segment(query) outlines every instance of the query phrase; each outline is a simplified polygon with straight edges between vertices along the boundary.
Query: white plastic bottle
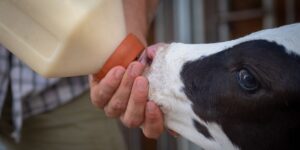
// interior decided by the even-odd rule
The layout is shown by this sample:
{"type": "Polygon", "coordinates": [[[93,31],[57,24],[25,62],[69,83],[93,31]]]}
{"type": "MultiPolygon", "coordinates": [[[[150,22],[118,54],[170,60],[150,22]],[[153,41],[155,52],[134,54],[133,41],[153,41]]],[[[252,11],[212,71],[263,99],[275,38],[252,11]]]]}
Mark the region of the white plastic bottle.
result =
{"type": "MultiPolygon", "coordinates": [[[[62,77],[69,76],[84,75],[97,72],[106,62],[126,36],[126,30],[124,17],[122,0],[0,0],[0,43],[8,49],[37,72],[42,75],[48,77],[62,77]]],[[[119,64],[110,64],[114,66],[119,64]]]]}

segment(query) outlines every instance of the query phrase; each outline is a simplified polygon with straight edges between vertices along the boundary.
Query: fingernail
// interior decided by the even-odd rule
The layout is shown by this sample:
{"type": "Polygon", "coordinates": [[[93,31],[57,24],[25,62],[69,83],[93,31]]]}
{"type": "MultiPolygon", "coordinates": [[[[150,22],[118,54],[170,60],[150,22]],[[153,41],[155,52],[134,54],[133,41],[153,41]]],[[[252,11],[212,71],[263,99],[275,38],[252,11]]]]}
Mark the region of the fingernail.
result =
{"type": "Polygon", "coordinates": [[[124,70],[122,69],[116,69],[114,73],[115,78],[119,79],[120,78],[121,78],[124,72],[124,70]]]}
{"type": "Polygon", "coordinates": [[[129,71],[130,75],[134,77],[139,75],[139,70],[137,66],[139,65],[135,64],[131,64],[129,67],[129,71]]]}
{"type": "Polygon", "coordinates": [[[146,56],[146,51],[143,51],[143,52],[138,59],[139,62],[143,62],[141,61],[145,60],[146,56]]]}
{"type": "Polygon", "coordinates": [[[155,104],[154,106],[153,102],[148,102],[147,104],[146,111],[151,113],[152,112],[156,111],[155,110],[155,104]]]}

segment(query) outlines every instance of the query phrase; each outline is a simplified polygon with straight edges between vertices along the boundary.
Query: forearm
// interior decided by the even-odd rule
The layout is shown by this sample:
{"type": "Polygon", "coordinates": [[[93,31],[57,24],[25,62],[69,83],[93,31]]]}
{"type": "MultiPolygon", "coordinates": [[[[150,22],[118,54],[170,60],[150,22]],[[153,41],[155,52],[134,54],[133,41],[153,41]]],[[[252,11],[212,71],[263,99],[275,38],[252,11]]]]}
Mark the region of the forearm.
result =
{"type": "MultiPolygon", "coordinates": [[[[147,78],[143,76],[145,65],[138,61],[130,63],[127,69],[121,66],[117,66],[111,69],[103,79],[97,82],[91,78],[90,82],[91,88],[91,101],[96,106],[103,109],[106,115],[113,118],[120,117],[121,122],[128,127],[140,127],[143,123],[143,133],[149,138],[158,138],[164,129],[163,118],[162,112],[157,105],[150,101],[148,99],[149,84],[147,78]]],[[[154,15],[158,0],[124,0],[124,9],[127,28],[127,32],[135,34],[144,44],[146,47],[146,38],[149,25],[154,15]]],[[[143,54],[151,54],[146,52],[143,54]]]]}
{"type": "Polygon", "coordinates": [[[124,11],[127,29],[127,32],[135,34],[144,44],[145,45],[147,45],[146,38],[148,29],[151,22],[155,13],[157,5],[159,0],[123,0],[124,4],[124,11]]]}

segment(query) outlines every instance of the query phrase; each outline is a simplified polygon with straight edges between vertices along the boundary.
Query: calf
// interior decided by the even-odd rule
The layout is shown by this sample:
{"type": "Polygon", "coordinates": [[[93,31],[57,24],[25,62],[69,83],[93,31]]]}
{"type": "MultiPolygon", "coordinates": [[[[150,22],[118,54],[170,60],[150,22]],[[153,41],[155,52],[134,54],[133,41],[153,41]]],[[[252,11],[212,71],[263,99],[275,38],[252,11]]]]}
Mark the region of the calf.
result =
{"type": "Polygon", "coordinates": [[[300,149],[300,117],[299,113],[300,109],[300,24],[293,24],[273,29],[263,30],[235,40],[220,43],[202,44],[189,44],[173,43],[167,46],[163,46],[159,48],[153,61],[149,69],[146,74],[150,82],[149,98],[157,103],[161,108],[165,115],[165,123],[167,127],[207,150],[232,150],[241,149],[245,150],[290,149],[300,149]]]}

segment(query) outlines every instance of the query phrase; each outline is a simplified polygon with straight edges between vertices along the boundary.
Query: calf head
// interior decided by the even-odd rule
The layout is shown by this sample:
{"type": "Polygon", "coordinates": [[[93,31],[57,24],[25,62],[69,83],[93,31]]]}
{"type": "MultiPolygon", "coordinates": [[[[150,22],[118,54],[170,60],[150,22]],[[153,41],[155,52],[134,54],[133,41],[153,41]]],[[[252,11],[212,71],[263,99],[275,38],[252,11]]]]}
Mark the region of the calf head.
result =
{"type": "Polygon", "coordinates": [[[165,123],[167,127],[177,132],[188,139],[206,149],[292,149],[300,145],[300,118],[299,120],[300,103],[300,23],[278,28],[260,31],[236,40],[219,43],[205,44],[187,44],[175,43],[159,48],[149,70],[146,74],[149,80],[150,86],[149,97],[159,105],[165,114],[165,123]]]}

